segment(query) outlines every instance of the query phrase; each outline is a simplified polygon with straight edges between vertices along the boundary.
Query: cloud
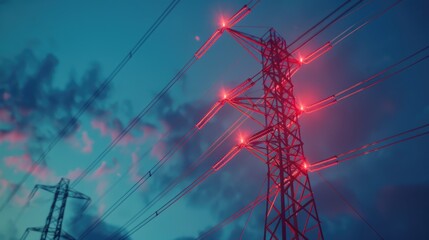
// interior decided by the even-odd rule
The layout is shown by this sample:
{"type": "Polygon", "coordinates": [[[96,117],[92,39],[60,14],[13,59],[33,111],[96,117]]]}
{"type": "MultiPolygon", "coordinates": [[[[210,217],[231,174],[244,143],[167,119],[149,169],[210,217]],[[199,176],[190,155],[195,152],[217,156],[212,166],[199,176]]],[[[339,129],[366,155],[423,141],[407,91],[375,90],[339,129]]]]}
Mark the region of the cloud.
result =
{"type": "Polygon", "coordinates": [[[66,174],[66,178],[69,179],[71,180],[69,181],[73,181],[75,180],[80,176],[83,174],[83,170],[81,168],[77,168],[73,170],[71,170],[66,174]]]}
{"type": "Polygon", "coordinates": [[[25,142],[28,138],[28,135],[17,130],[14,130],[10,131],[0,131],[0,143],[5,142],[7,142],[13,144],[25,142]]]}
{"type": "MultiPolygon", "coordinates": [[[[115,117],[111,118],[107,116],[103,117],[99,116],[91,121],[91,126],[95,129],[99,131],[102,136],[109,136],[112,141],[115,139],[125,130],[124,125],[119,119],[115,117]]],[[[125,146],[126,146],[131,143],[138,144],[136,143],[142,142],[143,138],[138,138],[134,136],[133,137],[133,133],[137,132],[137,134],[141,134],[142,133],[138,131],[139,129],[134,128],[133,130],[122,136],[121,135],[121,139],[118,143],[118,145],[125,146]]]]}
{"type": "Polygon", "coordinates": [[[99,197],[101,197],[106,190],[109,186],[109,183],[106,181],[98,181],[96,188],[96,192],[99,197]]]}
{"type": "Polygon", "coordinates": [[[6,191],[9,185],[9,182],[5,179],[0,179],[0,196],[4,196],[3,195],[6,191]]]}
{"type": "MultiPolygon", "coordinates": [[[[53,54],[47,54],[41,58],[35,55],[31,49],[25,49],[13,59],[2,59],[0,62],[0,97],[3,99],[0,102],[0,120],[3,122],[0,125],[0,142],[5,141],[14,143],[18,141],[22,142],[27,141],[28,145],[37,142],[41,143],[52,139],[69,121],[82,105],[93,93],[96,90],[102,79],[100,67],[94,63],[79,79],[72,73],[69,79],[63,82],[58,81],[54,81],[57,68],[60,64],[60,60],[53,54]]],[[[109,91],[108,87],[96,100],[89,108],[86,114],[94,116],[98,115],[106,107],[101,105],[106,98],[109,91]]],[[[68,129],[65,135],[69,136],[77,130],[80,123],[78,120],[77,123],[73,129],[68,129]]],[[[90,151],[89,141],[87,141],[87,147],[84,151],[90,151]]]]}
{"type": "Polygon", "coordinates": [[[90,139],[87,132],[85,131],[82,133],[82,137],[84,145],[82,149],[83,152],[88,153],[92,152],[93,147],[93,143],[94,143],[92,139],[90,139]]]}
{"type": "Polygon", "coordinates": [[[106,175],[112,174],[117,172],[119,168],[120,167],[118,162],[116,159],[112,159],[113,166],[106,165],[108,164],[104,161],[100,164],[99,168],[96,169],[92,175],[92,178],[98,178],[102,177],[106,175]]]}
{"type": "Polygon", "coordinates": [[[67,137],[66,141],[70,144],[75,148],[80,149],[78,150],[84,153],[91,153],[93,149],[93,146],[94,142],[89,136],[87,131],[82,131],[79,138],[78,133],[77,133],[71,136],[67,137]]]}
{"type": "MultiPolygon", "coordinates": [[[[213,217],[220,221],[241,208],[256,197],[260,188],[266,169],[258,160],[252,157],[247,153],[242,153],[223,169],[207,179],[182,201],[187,201],[192,208],[199,208],[210,211],[213,217]],[[242,184],[244,180],[247,184],[242,184]]],[[[155,113],[163,129],[169,129],[168,134],[160,139],[158,143],[152,147],[151,154],[160,159],[181,140],[188,130],[193,127],[209,108],[209,103],[201,102],[197,105],[191,103],[187,103],[178,106],[174,106],[169,95],[167,93],[157,106],[155,113]]],[[[157,176],[148,184],[154,184],[156,189],[162,189],[181,173],[189,169],[190,164],[195,163],[204,150],[220,135],[227,125],[223,124],[215,119],[225,119],[231,116],[232,109],[226,109],[221,111],[217,117],[204,129],[193,136],[191,140],[187,144],[180,148],[167,164],[157,172],[157,176]]],[[[233,135],[232,140],[227,141],[204,162],[199,169],[189,175],[185,182],[189,182],[201,174],[203,170],[210,168],[214,162],[218,160],[236,143],[233,135]]],[[[220,232],[211,236],[211,239],[220,239],[221,234],[220,232]]],[[[145,201],[149,198],[146,192],[142,197],[145,201]]],[[[185,237],[182,239],[195,239],[191,237],[185,237]]]]}
{"type": "Polygon", "coordinates": [[[33,161],[30,155],[28,153],[23,155],[17,156],[9,156],[4,158],[4,163],[5,161],[6,166],[13,168],[16,172],[32,173],[32,175],[40,180],[47,180],[48,176],[52,174],[50,170],[45,166],[40,164],[36,166],[33,161]]]}
{"type": "MultiPolygon", "coordinates": [[[[78,238],[87,228],[89,226],[94,222],[98,220],[98,216],[87,213],[89,211],[85,211],[87,212],[75,214],[71,219],[70,228],[70,234],[76,238],[78,238]]],[[[113,233],[119,229],[119,227],[110,224],[105,222],[106,221],[101,221],[99,225],[92,231],[86,237],[86,239],[107,239],[113,233]]],[[[72,206],[76,209],[75,213],[80,211],[80,206],[72,206]]],[[[124,239],[130,239],[129,237],[124,239]]]]}

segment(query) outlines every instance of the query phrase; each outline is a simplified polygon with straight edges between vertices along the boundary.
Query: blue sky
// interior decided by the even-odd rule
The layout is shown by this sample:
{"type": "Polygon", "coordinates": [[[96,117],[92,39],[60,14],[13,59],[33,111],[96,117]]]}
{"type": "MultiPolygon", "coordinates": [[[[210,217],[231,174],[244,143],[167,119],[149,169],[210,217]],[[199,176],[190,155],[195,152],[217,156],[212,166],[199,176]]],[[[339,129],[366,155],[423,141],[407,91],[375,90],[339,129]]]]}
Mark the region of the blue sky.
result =
{"type": "MultiPolygon", "coordinates": [[[[0,7],[0,204],[5,200],[13,188],[25,175],[32,161],[36,160],[63,126],[114,68],[167,6],[169,1],[55,1],[2,0],[0,7]]],[[[52,195],[43,191],[33,199],[29,207],[18,217],[27,196],[35,184],[55,185],[62,176],[73,180],[107,147],[110,142],[179,70],[212,33],[217,29],[222,16],[230,16],[243,6],[247,1],[182,1],[178,5],[96,101],[80,118],[76,127],[50,152],[45,161],[32,175],[0,215],[0,239],[18,239],[27,227],[42,226],[47,215],[52,195]]],[[[261,67],[226,33],[184,76],[114,149],[76,186],[77,190],[90,196],[96,203],[79,216],[79,200],[69,200],[64,229],[77,238],[89,223],[105,212],[136,180],[150,169],[204,114],[218,98],[223,88],[231,88],[259,71],[261,67]],[[118,180],[117,185],[104,195],[118,180]]],[[[321,172],[385,239],[419,239],[429,234],[425,225],[429,198],[428,153],[427,136],[344,163],[321,172]]],[[[427,60],[398,75],[333,106],[301,117],[301,129],[306,157],[311,163],[390,135],[427,123],[429,119],[428,66],[427,60]]],[[[302,67],[294,78],[296,100],[308,104],[333,94],[368,77],[427,45],[429,41],[428,3],[423,0],[402,2],[380,18],[353,34],[316,61],[302,67]]],[[[192,239],[244,206],[258,195],[265,171],[264,165],[248,153],[240,153],[231,163],[211,177],[154,220],[133,235],[131,239],[192,239]]],[[[167,164],[92,232],[88,239],[105,238],[124,223],[200,156],[204,151],[240,114],[227,106],[218,116],[172,157],[167,164]]],[[[257,35],[266,29],[245,26],[274,27],[289,43],[339,5],[341,1],[268,1],[261,1],[235,29],[257,35]]],[[[326,239],[378,239],[372,230],[360,220],[316,174],[309,173],[326,239]]],[[[375,2],[337,23],[300,50],[302,54],[310,52],[365,16],[389,4],[375,2]]],[[[217,149],[201,167],[147,213],[151,213],[220,158],[236,143],[239,132],[250,133],[255,132],[252,125],[245,125],[217,149]]],[[[263,205],[253,212],[244,235],[244,239],[260,239],[263,232],[263,205]]],[[[238,239],[246,220],[247,214],[215,234],[212,239],[238,239]]],[[[34,233],[27,239],[35,239],[39,236],[34,233]]]]}

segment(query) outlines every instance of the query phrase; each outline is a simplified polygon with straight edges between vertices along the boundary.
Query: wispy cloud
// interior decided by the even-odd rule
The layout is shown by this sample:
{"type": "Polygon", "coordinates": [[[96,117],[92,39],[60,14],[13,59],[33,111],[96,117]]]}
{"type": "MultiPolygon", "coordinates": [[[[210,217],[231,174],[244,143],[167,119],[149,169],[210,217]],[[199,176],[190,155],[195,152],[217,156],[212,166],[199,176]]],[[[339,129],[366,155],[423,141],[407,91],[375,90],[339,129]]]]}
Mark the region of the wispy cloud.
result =
{"type": "Polygon", "coordinates": [[[40,164],[34,167],[33,168],[34,164],[30,154],[27,153],[22,155],[16,156],[9,156],[4,158],[5,165],[13,169],[13,171],[17,172],[32,173],[32,175],[40,180],[47,180],[50,175],[52,176],[52,174],[50,170],[45,166],[40,164]]]}

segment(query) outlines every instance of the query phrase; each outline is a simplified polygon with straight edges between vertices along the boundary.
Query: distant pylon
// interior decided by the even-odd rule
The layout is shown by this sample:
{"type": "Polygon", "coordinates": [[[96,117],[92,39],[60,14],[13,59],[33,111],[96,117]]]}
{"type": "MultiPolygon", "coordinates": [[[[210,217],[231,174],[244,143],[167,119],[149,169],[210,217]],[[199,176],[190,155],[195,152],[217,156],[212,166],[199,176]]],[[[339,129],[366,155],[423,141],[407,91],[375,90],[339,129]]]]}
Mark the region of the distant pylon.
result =
{"type": "Polygon", "coordinates": [[[22,240],[26,238],[30,231],[34,231],[41,232],[41,240],[60,240],[61,238],[68,239],[74,239],[71,235],[62,230],[62,226],[67,199],[69,197],[73,198],[82,199],[86,201],[84,208],[88,206],[91,200],[90,198],[82,193],[76,191],[69,188],[69,184],[70,180],[65,178],[61,178],[60,182],[56,185],[52,186],[44,185],[37,184],[34,188],[29,197],[31,199],[39,188],[45,190],[54,194],[54,198],[50,209],[48,217],[46,219],[44,227],[35,227],[27,228],[21,239],[22,240]]]}

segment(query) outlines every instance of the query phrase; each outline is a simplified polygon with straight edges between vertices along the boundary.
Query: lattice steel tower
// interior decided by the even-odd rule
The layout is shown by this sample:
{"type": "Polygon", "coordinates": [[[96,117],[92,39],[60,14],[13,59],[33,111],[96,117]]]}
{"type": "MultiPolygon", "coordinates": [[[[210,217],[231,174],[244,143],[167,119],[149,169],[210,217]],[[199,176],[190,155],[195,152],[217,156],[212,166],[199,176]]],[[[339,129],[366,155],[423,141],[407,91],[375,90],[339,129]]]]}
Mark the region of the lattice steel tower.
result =
{"type": "Polygon", "coordinates": [[[90,198],[82,193],[76,191],[69,188],[69,179],[62,178],[58,184],[53,186],[43,185],[37,184],[34,188],[30,195],[30,200],[39,188],[45,190],[54,194],[54,198],[50,208],[49,214],[46,219],[44,227],[37,227],[27,228],[21,239],[25,239],[29,233],[29,231],[34,231],[41,232],[41,240],[60,240],[61,238],[70,239],[74,239],[71,235],[62,230],[62,225],[64,217],[65,207],[66,209],[67,198],[73,198],[82,199],[86,201],[84,208],[90,204],[90,198]]]}
{"type": "Polygon", "coordinates": [[[262,64],[262,71],[253,77],[248,79],[230,91],[225,93],[222,100],[218,101],[203,119],[196,126],[201,128],[227,103],[240,111],[261,126],[261,130],[246,139],[242,139],[240,143],[229,151],[213,168],[216,172],[227,164],[231,159],[243,149],[247,150],[264,162],[267,166],[268,184],[267,190],[264,239],[324,239],[308,174],[308,165],[305,160],[298,119],[302,111],[297,105],[294,95],[294,89],[291,77],[302,66],[302,60],[295,59],[290,53],[285,41],[274,29],[270,29],[264,36],[260,38],[231,29],[228,25],[219,31],[226,31],[262,64]],[[262,82],[263,95],[251,96],[243,94],[262,82]]]}
{"type": "Polygon", "coordinates": [[[315,203],[311,189],[309,178],[307,173],[298,119],[300,112],[295,100],[291,75],[300,65],[299,61],[295,59],[288,53],[286,41],[277,34],[274,30],[270,30],[263,40],[264,45],[262,49],[263,70],[264,110],[266,128],[273,128],[265,137],[266,156],[268,169],[269,186],[277,187],[280,194],[272,196],[267,195],[267,205],[264,237],[270,239],[277,239],[280,235],[282,239],[314,239],[323,238],[315,203]]]}

